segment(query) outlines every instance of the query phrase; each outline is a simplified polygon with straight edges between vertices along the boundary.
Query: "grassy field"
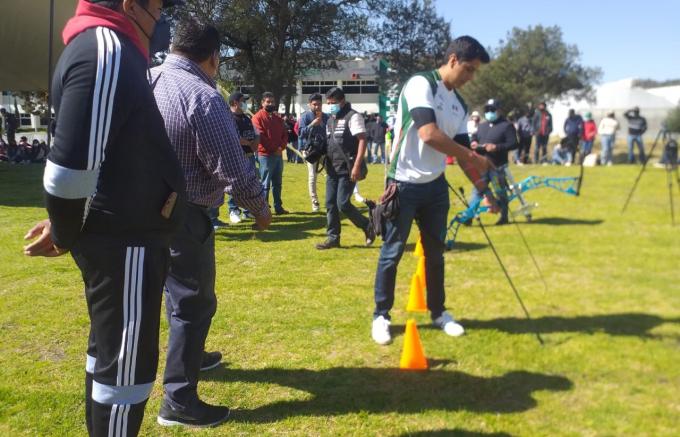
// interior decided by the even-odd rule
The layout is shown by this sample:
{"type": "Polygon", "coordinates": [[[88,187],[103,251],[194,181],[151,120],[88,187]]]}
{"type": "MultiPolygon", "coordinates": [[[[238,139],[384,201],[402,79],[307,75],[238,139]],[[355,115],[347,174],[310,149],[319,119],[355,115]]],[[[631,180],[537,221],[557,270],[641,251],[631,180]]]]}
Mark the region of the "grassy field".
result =
{"type": "MultiPolygon", "coordinates": [[[[678,435],[680,428],[680,227],[671,228],[665,172],[649,168],[625,216],[619,212],[639,167],[586,168],[582,197],[577,198],[546,189],[532,191],[526,196],[539,204],[533,223],[521,225],[549,284],[546,292],[513,225],[488,230],[536,322],[527,323],[478,226],[461,229],[456,250],[446,253],[447,306],[467,327],[467,336],[453,339],[428,326],[428,315],[409,315],[405,310],[410,277],[416,268],[416,259],[407,254],[400,265],[393,322],[395,343],[383,348],[370,340],[373,278],[380,247],[362,248],[362,233],[343,220],[343,249],[319,252],[312,246],[324,238],[325,216],[311,214],[306,189],[306,170],[300,165],[287,165],[284,172],[284,204],[293,214],[275,220],[270,231],[255,235],[247,222],[216,233],[218,310],[208,340],[208,349],[223,351],[226,365],[204,374],[199,393],[208,401],[233,407],[233,421],[212,430],[163,429],[154,422],[163,390],[159,380],[149,402],[142,432],[149,436],[270,435],[440,436],[678,435]],[[415,316],[432,370],[422,373],[398,371],[405,320],[415,316]],[[540,346],[531,330],[538,329],[547,344],[540,346]]],[[[43,216],[40,166],[0,166],[0,436],[84,435],[83,379],[88,321],[79,272],[68,255],[54,260],[24,258],[21,253],[23,233],[43,216]]],[[[525,166],[513,168],[517,179],[529,175],[574,176],[578,168],[525,166]]],[[[364,195],[375,199],[381,191],[382,167],[371,167],[368,180],[360,185],[364,195]]],[[[446,176],[457,186],[464,183],[458,168],[450,167],[446,176]]],[[[164,355],[168,324],[162,322],[162,350],[164,355]]],[[[454,201],[450,215],[463,208],[454,201]]]]}

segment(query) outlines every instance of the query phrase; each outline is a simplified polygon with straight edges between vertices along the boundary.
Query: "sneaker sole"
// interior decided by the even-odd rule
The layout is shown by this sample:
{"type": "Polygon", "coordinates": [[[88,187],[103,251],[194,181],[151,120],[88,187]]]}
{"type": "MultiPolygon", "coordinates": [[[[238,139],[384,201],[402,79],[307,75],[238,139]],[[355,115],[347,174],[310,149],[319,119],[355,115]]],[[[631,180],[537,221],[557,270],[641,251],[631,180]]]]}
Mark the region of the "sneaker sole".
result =
{"type": "Polygon", "coordinates": [[[219,425],[225,422],[229,419],[231,411],[229,411],[227,415],[217,421],[207,424],[199,424],[187,423],[175,420],[166,419],[159,416],[157,416],[157,423],[162,426],[168,427],[177,426],[182,426],[194,428],[205,428],[214,427],[219,425]]]}
{"type": "Polygon", "coordinates": [[[217,367],[221,364],[221,360],[217,362],[216,363],[209,366],[203,367],[200,368],[200,371],[205,371],[213,369],[217,367]]]}

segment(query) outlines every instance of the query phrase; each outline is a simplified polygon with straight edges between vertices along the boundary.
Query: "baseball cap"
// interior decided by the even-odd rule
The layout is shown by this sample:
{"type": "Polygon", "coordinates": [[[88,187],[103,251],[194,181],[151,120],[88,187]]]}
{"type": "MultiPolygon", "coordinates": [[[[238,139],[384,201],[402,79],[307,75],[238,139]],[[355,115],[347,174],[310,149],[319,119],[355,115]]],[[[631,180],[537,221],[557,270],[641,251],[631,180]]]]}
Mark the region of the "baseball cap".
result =
{"type": "Polygon", "coordinates": [[[500,108],[500,102],[498,99],[494,99],[492,98],[487,101],[484,108],[485,111],[491,110],[495,110],[500,108]]]}
{"type": "Polygon", "coordinates": [[[473,111],[471,115],[471,117],[480,117],[480,113],[477,111],[473,111]]]}
{"type": "Polygon", "coordinates": [[[242,99],[244,100],[248,100],[251,96],[241,93],[240,91],[236,91],[231,94],[228,99],[228,103],[231,104],[232,102],[239,101],[242,99]]]}

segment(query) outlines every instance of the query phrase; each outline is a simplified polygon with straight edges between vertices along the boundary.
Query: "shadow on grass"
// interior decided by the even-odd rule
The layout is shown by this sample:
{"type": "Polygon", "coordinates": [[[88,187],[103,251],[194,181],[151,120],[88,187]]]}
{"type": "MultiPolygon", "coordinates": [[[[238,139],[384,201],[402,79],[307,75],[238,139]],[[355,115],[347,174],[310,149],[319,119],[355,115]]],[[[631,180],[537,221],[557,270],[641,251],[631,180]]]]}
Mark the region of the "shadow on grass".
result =
{"type": "Polygon", "coordinates": [[[254,239],[265,242],[274,241],[287,241],[305,239],[309,238],[313,235],[312,231],[317,231],[325,229],[326,225],[326,217],[318,214],[302,213],[298,213],[281,216],[275,216],[269,229],[263,232],[258,232],[254,237],[255,231],[251,230],[252,221],[248,221],[235,226],[230,226],[221,229],[216,232],[215,236],[217,240],[238,241],[242,241],[254,239]]]}
{"type": "Polygon", "coordinates": [[[330,416],[357,413],[419,413],[430,410],[513,413],[526,411],[537,406],[532,392],[544,390],[563,391],[572,389],[572,382],[563,376],[519,371],[510,372],[500,377],[481,377],[455,371],[432,370],[425,372],[413,372],[394,369],[365,368],[348,368],[342,367],[319,370],[270,368],[258,369],[232,369],[221,367],[205,375],[206,379],[217,381],[275,384],[307,392],[311,395],[306,400],[281,400],[250,410],[240,410],[234,414],[234,420],[245,422],[265,423],[283,420],[292,416],[330,416]]]}
{"type": "MultiPolygon", "coordinates": [[[[479,250],[486,248],[488,244],[477,243],[473,242],[469,242],[455,241],[454,245],[452,250],[448,250],[444,253],[465,252],[479,250]]],[[[409,242],[405,247],[404,253],[412,253],[415,249],[415,244],[409,242]]]]}
{"type": "Polygon", "coordinates": [[[410,432],[398,435],[397,437],[512,437],[511,434],[502,432],[496,433],[491,433],[472,431],[465,430],[458,428],[453,429],[445,429],[424,431],[410,432]]]}
{"type": "Polygon", "coordinates": [[[25,165],[17,164],[9,164],[5,162],[0,162],[0,196],[0,206],[17,207],[33,207],[40,208],[44,207],[43,187],[42,180],[44,165],[40,164],[29,164],[25,165]]]}
{"type": "Polygon", "coordinates": [[[487,320],[461,319],[461,324],[467,329],[485,329],[496,330],[513,334],[532,334],[536,329],[540,333],[579,332],[590,334],[601,332],[615,336],[634,336],[651,338],[658,337],[648,332],[657,327],[666,323],[680,324],[680,318],[665,318],[655,315],[640,313],[622,313],[591,316],[563,317],[544,317],[536,318],[530,321],[524,318],[502,318],[487,320]]]}
{"type": "Polygon", "coordinates": [[[535,218],[529,223],[524,223],[524,225],[553,225],[557,226],[564,225],[601,225],[604,221],[600,219],[595,219],[591,220],[585,219],[573,219],[561,217],[541,217],[539,218],[535,218]]]}

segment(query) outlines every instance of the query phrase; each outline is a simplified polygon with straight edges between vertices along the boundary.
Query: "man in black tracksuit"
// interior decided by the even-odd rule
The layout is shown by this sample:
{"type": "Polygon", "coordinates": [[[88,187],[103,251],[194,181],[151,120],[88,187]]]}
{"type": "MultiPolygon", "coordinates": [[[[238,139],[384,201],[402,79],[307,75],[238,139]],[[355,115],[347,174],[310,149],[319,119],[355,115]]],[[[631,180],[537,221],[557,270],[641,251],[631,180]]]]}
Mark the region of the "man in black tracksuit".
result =
{"type": "MultiPolygon", "coordinates": [[[[501,210],[501,215],[496,225],[502,225],[508,223],[508,213],[507,184],[505,176],[505,169],[508,164],[508,152],[517,149],[518,145],[516,130],[513,124],[504,117],[500,109],[500,102],[496,99],[490,99],[484,107],[486,122],[480,124],[477,133],[472,136],[472,148],[478,154],[488,156],[496,168],[492,171],[497,179],[502,189],[497,192],[499,206],[501,210]]],[[[474,188],[470,204],[474,202],[482,195],[474,188]]]]}
{"type": "Polygon", "coordinates": [[[161,7],[171,5],[171,0],[124,0],[98,5],[96,1],[80,0],[76,14],[64,28],[65,49],[53,74],[53,100],[56,112],[56,126],[53,146],[48,157],[43,179],[49,220],[42,221],[27,233],[26,239],[40,238],[23,249],[28,256],[57,256],[70,251],[82,274],[90,319],[90,332],[86,364],[86,425],[90,436],[133,436],[138,434],[157,370],[161,294],[168,269],[170,237],[181,222],[186,209],[184,173],[171,146],[147,78],[149,42],[159,19],[161,7]]]}

